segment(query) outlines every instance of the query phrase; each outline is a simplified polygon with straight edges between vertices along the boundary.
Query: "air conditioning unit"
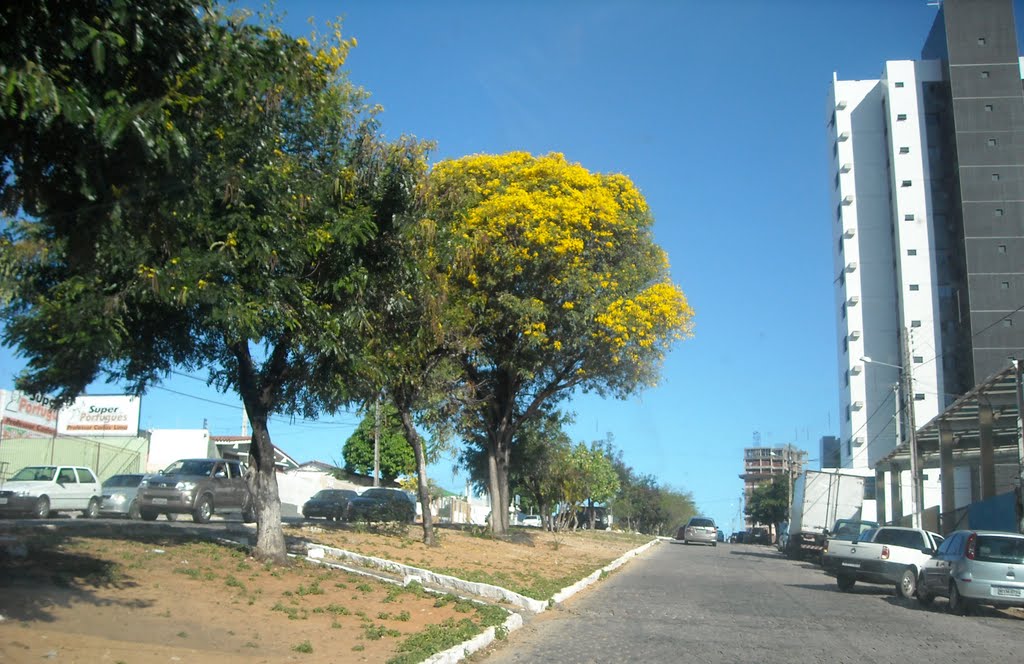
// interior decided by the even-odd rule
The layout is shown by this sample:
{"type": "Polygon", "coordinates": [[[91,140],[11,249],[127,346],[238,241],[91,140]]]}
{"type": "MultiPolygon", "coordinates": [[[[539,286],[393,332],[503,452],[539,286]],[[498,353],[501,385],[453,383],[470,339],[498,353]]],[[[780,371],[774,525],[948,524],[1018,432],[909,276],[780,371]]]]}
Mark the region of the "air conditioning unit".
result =
{"type": "Polygon", "coordinates": [[[859,296],[854,295],[854,296],[849,297],[847,301],[848,306],[856,306],[859,302],[859,296]]]}
{"type": "Polygon", "coordinates": [[[847,264],[845,268],[846,272],[850,273],[854,272],[857,268],[857,263],[855,262],[851,262],[847,264]]]}
{"type": "Polygon", "coordinates": [[[858,436],[853,438],[853,445],[856,446],[863,446],[865,442],[865,440],[863,436],[858,436]]]}
{"type": "Polygon", "coordinates": [[[850,227],[843,230],[843,237],[846,239],[850,239],[854,237],[856,232],[853,227],[850,227]]]}
{"type": "Polygon", "coordinates": [[[843,205],[850,205],[853,203],[854,197],[851,195],[847,195],[843,197],[842,202],[843,205]]]}
{"type": "Polygon", "coordinates": [[[858,340],[861,336],[861,332],[858,330],[852,330],[849,334],[849,339],[854,341],[858,340]]]}
{"type": "Polygon", "coordinates": [[[850,137],[850,133],[847,131],[842,131],[838,136],[838,140],[841,141],[847,141],[850,137]]]}
{"type": "Polygon", "coordinates": [[[841,165],[840,170],[843,173],[847,173],[851,171],[852,169],[852,164],[850,163],[845,163],[841,165]]]}
{"type": "Polygon", "coordinates": [[[851,375],[858,375],[863,372],[863,367],[861,364],[857,364],[852,367],[851,367],[850,371],[851,375]]]}
{"type": "Polygon", "coordinates": [[[864,405],[865,404],[861,401],[855,401],[851,404],[851,408],[854,410],[859,410],[863,409],[864,405]]]}
{"type": "Polygon", "coordinates": [[[838,100],[836,103],[836,109],[839,110],[843,110],[847,108],[847,101],[845,100],[838,100]]]}

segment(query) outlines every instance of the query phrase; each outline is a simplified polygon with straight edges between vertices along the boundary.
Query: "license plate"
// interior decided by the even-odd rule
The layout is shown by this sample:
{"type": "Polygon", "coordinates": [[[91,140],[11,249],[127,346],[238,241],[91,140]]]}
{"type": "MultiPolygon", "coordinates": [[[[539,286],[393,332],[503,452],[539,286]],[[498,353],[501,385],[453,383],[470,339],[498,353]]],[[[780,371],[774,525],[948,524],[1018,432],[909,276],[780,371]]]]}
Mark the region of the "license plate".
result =
{"type": "Polygon", "coordinates": [[[842,562],[842,567],[859,568],[860,564],[858,563],[842,562]]]}
{"type": "Polygon", "coordinates": [[[166,498],[153,498],[152,501],[153,504],[162,505],[167,504],[167,501],[168,502],[166,498]]]}
{"type": "Polygon", "coordinates": [[[2,497],[1,499],[0,497],[0,505],[4,505],[8,503],[8,499],[6,497],[2,497]]]}
{"type": "Polygon", "coordinates": [[[1024,596],[1021,590],[1016,588],[998,587],[992,587],[992,594],[995,595],[1005,597],[1020,597],[1024,596]]]}

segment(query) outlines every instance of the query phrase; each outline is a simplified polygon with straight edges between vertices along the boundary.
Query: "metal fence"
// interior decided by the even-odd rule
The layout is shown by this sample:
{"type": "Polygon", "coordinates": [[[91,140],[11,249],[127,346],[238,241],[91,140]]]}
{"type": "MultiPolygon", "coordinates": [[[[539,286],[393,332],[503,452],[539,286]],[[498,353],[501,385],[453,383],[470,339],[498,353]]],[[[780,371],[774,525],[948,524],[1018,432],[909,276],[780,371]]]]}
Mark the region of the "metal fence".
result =
{"type": "Polygon", "coordinates": [[[47,438],[11,438],[0,440],[0,479],[7,479],[21,468],[32,465],[53,465],[57,464],[83,466],[93,469],[101,481],[113,475],[121,473],[145,473],[145,461],[148,450],[148,439],[143,437],[110,438],[103,440],[64,436],[47,438]]]}

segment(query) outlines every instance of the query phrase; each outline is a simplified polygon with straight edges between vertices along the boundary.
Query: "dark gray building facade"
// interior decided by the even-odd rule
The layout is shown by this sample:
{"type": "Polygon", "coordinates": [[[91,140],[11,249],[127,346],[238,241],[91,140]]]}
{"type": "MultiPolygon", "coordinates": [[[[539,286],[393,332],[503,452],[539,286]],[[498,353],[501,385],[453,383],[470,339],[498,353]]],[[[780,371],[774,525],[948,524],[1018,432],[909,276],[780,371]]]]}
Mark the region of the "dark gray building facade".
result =
{"type": "Polygon", "coordinates": [[[922,59],[942,61],[944,80],[925,86],[924,103],[932,197],[932,229],[939,279],[939,315],[944,343],[942,354],[946,393],[950,401],[1007,366],[1009,358],[1024,356],[1024,133],[1024,97],[1012,0],[945,0],[922,51],[922,59]]]}

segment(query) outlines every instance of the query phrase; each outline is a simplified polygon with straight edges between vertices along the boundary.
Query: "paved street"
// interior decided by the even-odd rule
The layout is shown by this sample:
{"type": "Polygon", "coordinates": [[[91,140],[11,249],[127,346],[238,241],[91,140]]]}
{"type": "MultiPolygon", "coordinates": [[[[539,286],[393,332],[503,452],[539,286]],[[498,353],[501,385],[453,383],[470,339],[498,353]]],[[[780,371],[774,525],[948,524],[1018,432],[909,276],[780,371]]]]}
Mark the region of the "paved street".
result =
{"type": "Polygon", "coordinates": [[[998,662],[1018,661],[1024,636],[1024,614],[981,609],[982,615],[959,617],[946,614],[944,599],[927,609],[896,599],[891,587],[859,585],[850,594],[837,591],[834,580],[809,563],[786,560],[771,547],[721,544],[710,547],[663,543],[562,607],[535,618],[486,658],[487,664],[538,662],[582,663],[597,662],[700,662],[873,663],[998,662]]]}

